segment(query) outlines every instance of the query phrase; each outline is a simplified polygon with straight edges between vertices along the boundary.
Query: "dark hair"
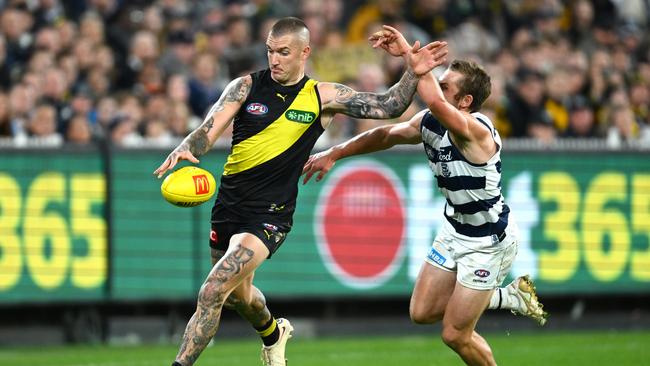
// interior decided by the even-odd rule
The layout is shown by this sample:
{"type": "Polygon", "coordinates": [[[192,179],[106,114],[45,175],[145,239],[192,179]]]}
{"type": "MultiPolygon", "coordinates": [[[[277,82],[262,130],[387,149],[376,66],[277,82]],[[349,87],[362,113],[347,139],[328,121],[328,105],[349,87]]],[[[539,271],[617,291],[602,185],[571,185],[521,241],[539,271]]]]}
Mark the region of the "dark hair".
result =
{"type": "Polygon", "coordinates": [[[287,34],[292,33],[296,33],[301,32],[308,29],[304,22],[300,19],[295,17],[286,17],[278,20],[272,27],[270,31],[270,35],[277,37],[287,34]]]}
{"type": "Polygon", "coordinates": [[[477,62],[462,60],[453,60],[449,68],[453,71],[459,72],[464,76],[458,86],[459,90],[457,96],[459,98],[465,95],[472,95],[473,99],[472,103],[470,106],[470,112],[477,112],[491,93],[491,81],[490,77],[481,66],[476,63],[477,62]]]}

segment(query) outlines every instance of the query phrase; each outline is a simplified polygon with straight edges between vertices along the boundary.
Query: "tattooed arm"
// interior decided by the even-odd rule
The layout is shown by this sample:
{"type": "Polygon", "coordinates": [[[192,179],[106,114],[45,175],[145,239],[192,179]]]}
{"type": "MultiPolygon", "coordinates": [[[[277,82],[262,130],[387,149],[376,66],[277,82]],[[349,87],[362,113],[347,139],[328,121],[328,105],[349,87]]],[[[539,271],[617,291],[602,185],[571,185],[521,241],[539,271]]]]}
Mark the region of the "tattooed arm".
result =
{"type": "Polygon", "coordinates": [[[177,164],[179,160],[188,160],[195,164],[200,161],[195,157],[205,154],[228,126],[241,107],[244,101],[247,97],[251,88],[252,80],[250,76],[244,76],[231,81],[226,88],[219,99],[211,108],[207,114],[202,124],[198,127],[185,138],[177,148],[173,150],[162,164],[155,170],[153,174],[160,178],[177,164]]]}
{"type": "Polygon", "coordinates": [[[364,92],[358,92],[347,86],[336,83],[319,83],[319,92],[321,96],[323,112],[327,114],[341,113],[358,118],[364,118],[385,119],[398,117],[405,111],[410,104],[417,87],[419,77],[413,71],[409,69],[405,73],[399,82],[391,87],[387,92],[381,94],[364,92]]]}
{"type": "MultiPolygon", "coordinates": [[[[421,76],[427,74],[435,67],[443,63],[447,52],[445,42],[433,42],[420,49],[418,42],[411,48],[404,39],[404,44],[399,44],[400,52],[390,53],[396,55],[403,55],[407,61],[408,69],[397,84],[393,85],[387,92],[381,94],[364,92],[357,92],[347,86],[335,83],[322,83],[318,84],[324,114],[330,116],[336,113],[343,113],[352,117],[363,118],[385,119],[399,117],[407,108],[411,102],[421,76]]],[[[385,39],[380,37],[374,43],[378,46],[383,44],[382,48],[389,47],[385,44],[398,44],[389,38],[385,39]]]]}

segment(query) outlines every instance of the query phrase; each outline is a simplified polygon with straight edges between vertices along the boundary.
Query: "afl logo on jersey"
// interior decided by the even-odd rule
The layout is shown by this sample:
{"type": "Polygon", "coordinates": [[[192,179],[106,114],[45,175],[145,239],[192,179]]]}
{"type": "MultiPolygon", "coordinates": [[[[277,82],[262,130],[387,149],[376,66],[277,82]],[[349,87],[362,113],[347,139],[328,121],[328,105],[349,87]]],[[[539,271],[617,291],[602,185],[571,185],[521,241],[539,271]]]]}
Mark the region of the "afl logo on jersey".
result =
{"type": "Polygon", "coordinates": [[[268,112],[268,108],[265,104],[258,103],[254,102],[256,103],[251,103],[247,105],[246,110],[248,113],[256,115],[263,115],[267,113],[268,112]]]}

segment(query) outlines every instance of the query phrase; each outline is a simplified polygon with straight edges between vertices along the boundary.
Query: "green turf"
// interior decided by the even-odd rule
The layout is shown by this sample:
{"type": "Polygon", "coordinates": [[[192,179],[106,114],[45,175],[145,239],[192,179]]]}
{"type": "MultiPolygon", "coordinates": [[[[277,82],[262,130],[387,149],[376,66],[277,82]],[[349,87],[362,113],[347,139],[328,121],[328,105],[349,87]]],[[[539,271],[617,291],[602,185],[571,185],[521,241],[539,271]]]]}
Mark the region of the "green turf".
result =
{"type": "MultiPolygon", "coordinates": [[[[499,365],[553,366],[568,365],[650,365],[650,332],[595,332],[551,333],[544,331],[537,333],[488,334],[486,337],[491,344],[499,365]]],[[[458,357],[443,345],[439,338],[432,335],[428,337],[416,336],[321,339],[316,340],[294,339],[289,342],[287,355],[292,366],[398,366],[463,365],[458,357]]],[[[170,366],[177,347],[173,345],[153,346],[112,347],[104,346],[45,347],[33,348],[0,348],[0,361],[2,365],[31,366],[170,366]]],[[[205,350],[196,365],[202,366],[215,365],[259,365],[259,341],[223,341],[205,350]]]]}

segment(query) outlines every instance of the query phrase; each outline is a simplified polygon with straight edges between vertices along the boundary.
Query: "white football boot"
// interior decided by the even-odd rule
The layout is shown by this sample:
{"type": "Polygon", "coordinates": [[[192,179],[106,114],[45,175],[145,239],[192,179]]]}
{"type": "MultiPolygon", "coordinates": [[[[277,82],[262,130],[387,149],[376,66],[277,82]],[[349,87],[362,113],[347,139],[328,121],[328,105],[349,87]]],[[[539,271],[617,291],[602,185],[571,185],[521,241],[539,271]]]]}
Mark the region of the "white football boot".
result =
{"type": "Polygon", "coordinates": [[[518,304],[517,308],[510,311],[516,315],[523,315],[531,318],[536,321],[539,325],[543,325],[547,322],[548,313],[543,310],[543,305],[539,302],[533,282],[528,275],[524,275],[517,278],[510,283],[506,288],[508,295],[516,297],[518,304]]]}
{"type": "Polygon", "coordinates": [[[285,357],[285,349],[287,341],[292,337],[293,327],[287,319],[281,318],[276,320],[279,328],[280,334],[277,342],[270,346],[262,346],[261,356],[262,362],[264,366],[284,366],[288,363],[285,357]]]}

